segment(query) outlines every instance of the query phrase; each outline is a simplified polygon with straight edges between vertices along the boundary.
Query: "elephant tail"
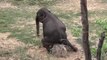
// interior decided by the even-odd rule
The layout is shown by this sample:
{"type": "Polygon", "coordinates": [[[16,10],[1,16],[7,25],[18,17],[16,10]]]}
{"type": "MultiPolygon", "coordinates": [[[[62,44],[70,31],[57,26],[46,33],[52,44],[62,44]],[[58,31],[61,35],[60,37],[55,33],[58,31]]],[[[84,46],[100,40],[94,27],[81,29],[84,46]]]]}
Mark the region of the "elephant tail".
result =
{"type": "Polygon", "coordinates": [[[71,47],[71,49],[75,52],[77,52],[79,50],[74,46],[66,39],[60,39],[62,44],[66,45],[70,47],[71,47]]]}

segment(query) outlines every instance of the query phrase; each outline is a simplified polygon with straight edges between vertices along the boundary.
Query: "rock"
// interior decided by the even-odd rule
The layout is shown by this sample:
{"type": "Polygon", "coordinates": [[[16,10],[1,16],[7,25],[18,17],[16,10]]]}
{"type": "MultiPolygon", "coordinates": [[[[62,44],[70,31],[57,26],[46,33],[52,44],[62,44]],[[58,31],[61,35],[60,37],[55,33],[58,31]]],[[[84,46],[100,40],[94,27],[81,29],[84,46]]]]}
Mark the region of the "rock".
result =
{"type": "Polygon", "coordinates": [[[56,56],[57,57],[67,57],[68,55],[68,53],[65,45],[60,44],[56,44],[56,46],[55,44],[51,50],[52,55],[56,56]]]}

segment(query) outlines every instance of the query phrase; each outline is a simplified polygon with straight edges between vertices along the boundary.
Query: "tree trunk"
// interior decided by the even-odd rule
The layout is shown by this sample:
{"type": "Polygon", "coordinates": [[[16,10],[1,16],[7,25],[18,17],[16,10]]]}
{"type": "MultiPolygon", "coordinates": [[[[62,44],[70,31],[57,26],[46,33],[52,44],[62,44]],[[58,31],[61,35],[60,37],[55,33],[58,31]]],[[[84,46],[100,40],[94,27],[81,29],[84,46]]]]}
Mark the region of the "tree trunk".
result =
{"type": "Polygon", "coordinates": [[[97,55],[96,56],[97,60],[101,60],[101,51],[102,47],[105,37],[105,32],[103,32],[102,34],[101,32],[101,37],[100,37],[98,46],[97,51],[97,55]]]}
{"type": "Polygon", "coordinates": [[[89,30],[88,17],[87,4],[87,0],[81,0],[81,19],[83,27],[82,29],[83,31],[82,35],[83,47],[85,55],[85,60],[91,60],[91,55],[89,43],[88,36],[89,38],[89,31],[88,33],[89,30]]]}

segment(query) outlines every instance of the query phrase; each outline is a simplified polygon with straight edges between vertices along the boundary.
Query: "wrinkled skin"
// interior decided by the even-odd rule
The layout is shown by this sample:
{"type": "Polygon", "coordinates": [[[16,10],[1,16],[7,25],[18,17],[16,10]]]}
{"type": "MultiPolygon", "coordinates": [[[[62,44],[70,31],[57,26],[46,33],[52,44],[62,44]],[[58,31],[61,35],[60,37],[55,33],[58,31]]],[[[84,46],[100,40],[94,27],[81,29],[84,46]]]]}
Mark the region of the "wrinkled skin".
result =
{"type": "Polygon", "coordinates": [[[66,33],[66,28],[62,21],[61,21],[52,13],[46,8],[40,8],[42,9],[38,10],[36,18],[36,22],[37,36],[39,36],[39,23],[40,21],[43,25],[43,37],[42,41],[43,47],[45,47],[49,53],[50,51],[50,50],[53,46],[55,44],[63,44],[71,47],[72,50],[76,52],[77,50],[77,48],[71,45],[72,44],[68,41],[66,33]]]}

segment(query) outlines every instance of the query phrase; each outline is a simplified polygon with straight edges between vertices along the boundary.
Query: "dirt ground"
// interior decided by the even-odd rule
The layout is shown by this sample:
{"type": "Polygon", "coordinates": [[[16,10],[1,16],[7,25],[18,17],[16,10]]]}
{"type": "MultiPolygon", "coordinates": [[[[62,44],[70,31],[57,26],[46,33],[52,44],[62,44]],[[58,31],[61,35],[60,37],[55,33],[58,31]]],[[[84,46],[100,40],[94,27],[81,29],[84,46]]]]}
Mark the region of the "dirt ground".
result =
{"type": "MultiPolygon", "coordinates": [[[[8,32],[6,33],[0,33],[0,49],[1,47],[0,51],[4,50],[2,51],[6,50],[4,51],[9,51],[9,52],[14,50],[15,48],[20,47],[24,47],[25,45],[25,44],[21,42],[14,38],[9,38],[9,35],[12,34],[8,32]]],[[[70,53],[68,57],[64,58],[56,58],[59,60],[72,60],[70,59],[75,60],[81,59],[79,60],[84,60],[83,51],[80,45],[76,44],[75,40],[73,39],[72,35],[68,34],[68,39],[69,39],[72,44],[73,42],[73,46],[75,43],[76,48],[77,46],[79,50],[77,51],[79,52],[74,53],[76,52],[72,52],[71,55],[70,53]]],[[[28,48],[28,50],[27,54],[31,56],[31,57],[35,57],[35,53],[40,55],[41,57],[46,58],[43,56],[48,54],[47,53],[45,49],[44,48],[40,48],[35,46],[36,47],[32,46],[28,48]]],[[[0,60],[2,59],[5,60],[6,57],[0,57],[0,60]]],[[[8,60],[11,60],[12,58],[13,57],[8,57],[8,60]]],[[[13,60],[14,60],[14,59],[13,58],[13,60]]]]}

